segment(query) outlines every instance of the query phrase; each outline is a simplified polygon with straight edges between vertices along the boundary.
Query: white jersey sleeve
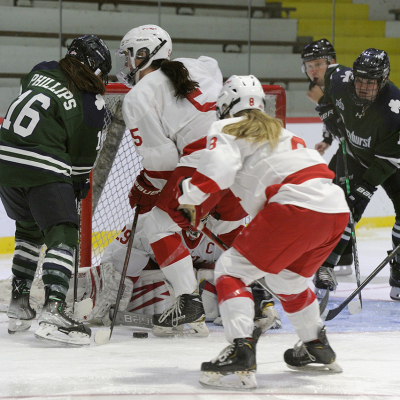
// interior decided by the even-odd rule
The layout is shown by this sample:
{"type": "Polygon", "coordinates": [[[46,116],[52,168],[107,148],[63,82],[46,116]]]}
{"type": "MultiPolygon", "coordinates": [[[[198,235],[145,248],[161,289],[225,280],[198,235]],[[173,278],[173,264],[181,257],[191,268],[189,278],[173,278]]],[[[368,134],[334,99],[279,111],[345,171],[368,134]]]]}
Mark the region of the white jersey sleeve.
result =
{"type": "Polygon", "coordinates": [[[240,121],[240,117],[214,123],[207,138],[207,150],[204,151],[196,172],[191,179],[183,181],[183,195],[178,199],[180,204],[201,204],[209,194],[229,187],[240,200],[242,206],[252,218],[264,207],[266,203],[275,202],[282,204],[290,204],[324,213],[337,213],[348,212],[347,204],[342,190],[332,182],[334,175],[328,168],[325,161],[316,150],[305,148],[304,141],[283,128],[277,147],[272,150],[268,141],[260,143],[241,139],[222,133],[222,129],[225,125],[240,121]]]}
{"type": "MultiPolygon", "coordinates": [[[[170,80],[160,69],[145,75],[125,97],[122,110],[125,122],[132,136],[136,151],[142,158],[141,162],[146,172],[146,176],[155,187],[162,189],[171,172],[175,169],[179,162],[184,165],[196,167],[199,158],[195,151],[200,149],[199,145],[191,146],[191,144],[205,137],[209,128],[216,118],[215,108],[217,97],[222,87],[222,76],[216,61],[208,57],[201,57],[197,59],[177,59],[188,69],[191,79],[199,83],[199,88],[185,98],[179,100],[175,95],[175,90],[170,80]]],[[[205,149],[205,140],[201,147],[205,149]]]]}

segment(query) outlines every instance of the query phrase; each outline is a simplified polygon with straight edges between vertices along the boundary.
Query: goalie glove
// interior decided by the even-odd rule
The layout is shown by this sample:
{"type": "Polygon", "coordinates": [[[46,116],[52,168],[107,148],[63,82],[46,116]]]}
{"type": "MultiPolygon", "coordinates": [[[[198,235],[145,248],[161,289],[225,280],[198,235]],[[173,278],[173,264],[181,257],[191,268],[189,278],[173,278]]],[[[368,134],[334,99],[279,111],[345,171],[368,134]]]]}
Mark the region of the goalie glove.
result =
{"type": "Polygon", "coordinates": [[[149,212],[154,206],[159,197],[161,190],[156,188],[146,179],[144,175],[143,169],[137,177],[135,182],[128,195],[129,201],[131,208],[133,208],[137,205],[141,206],[139,214],[143,214],[149,212]]]}
{"type": "Polygon", "coordinates": [[[349,193],[346,198],[348,205],[352,213],[354,221],[357,223],[361,218],[364,211],[372,197],[373,194],[376,190],[376,188],[372,186],[365,182],[361,182],[360,184],[356,184],[354,188],[349,193]]]}
{"type": "Polygon", "coordinates": [[[345,131],[345,126],[340,115],[336,111],[332,103],[322,103],[315,108],[319,115],[327,131],[334,137],[340,141],[341,137],[345,134],[346,130],[345,131]]]}

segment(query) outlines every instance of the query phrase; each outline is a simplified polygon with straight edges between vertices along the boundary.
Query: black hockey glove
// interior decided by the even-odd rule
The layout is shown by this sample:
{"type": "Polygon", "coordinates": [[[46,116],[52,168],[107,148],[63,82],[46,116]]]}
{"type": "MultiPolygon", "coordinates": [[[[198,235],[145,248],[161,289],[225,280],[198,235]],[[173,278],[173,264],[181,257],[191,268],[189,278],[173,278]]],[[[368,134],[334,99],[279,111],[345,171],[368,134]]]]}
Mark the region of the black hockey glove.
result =
{"type": "Polygon", "coordinates": [[[342,134],[345,135],[345,127],[340,115],[336,111],[332,103],[322,103],[315,108],[318,113],[328,132],[334,137],[340,140],[342,134]]]}
{"type": "Polygon", "coordinates": [[[347,202],[353,216],[353,218],[356,223],[360,220],[363,213],[368,204],[371,199],[373,194],[376,190],[376,188],[365,182],[360,183],[355,185],[355,186],[346,197],[347,202]]]}
{"type": "Polygon", "coordinates": [[[76,199],[78,196],[79,191],[80,193],[80,198],[83,199],[86,197],[90,189],[90,179],[88,178],[84,179],[86,180],[80,181],[73,181],[73,188],[75,195],[76,199]]]}

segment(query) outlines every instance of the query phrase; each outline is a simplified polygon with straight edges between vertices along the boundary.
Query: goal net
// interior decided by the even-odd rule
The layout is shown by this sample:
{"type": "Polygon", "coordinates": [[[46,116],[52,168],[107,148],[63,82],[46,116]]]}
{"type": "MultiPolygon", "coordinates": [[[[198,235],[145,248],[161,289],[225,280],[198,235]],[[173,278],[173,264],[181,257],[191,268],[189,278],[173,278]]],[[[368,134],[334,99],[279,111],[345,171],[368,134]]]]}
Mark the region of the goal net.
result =
{"type": "MultiPolygon", "coordinates": [[[[105,98],[107,110],[102,139],[102,145],[97,162],[92,172],[92,195],[91,206],[86,203],[90,202],[90,197],[84,201],[82,220],[83,221],[81,250],[82,248],[81,266],[98,265],[105,248],[117,235],[122,229],[133,217],[133,211],[130,207],[128,199],[128,193],[141,169],[140,157],[136,154],[129,131],[125,128],[121,112],[121,106],[124,96],[129,90],[125,85],[117,83],[112,83],[107,86],[105,98]]],[[[266,98],[266,113],[281,119],[285,125],[286,109],[286,95],[284,89],[278,85],[263,85],[266,98]]]]}

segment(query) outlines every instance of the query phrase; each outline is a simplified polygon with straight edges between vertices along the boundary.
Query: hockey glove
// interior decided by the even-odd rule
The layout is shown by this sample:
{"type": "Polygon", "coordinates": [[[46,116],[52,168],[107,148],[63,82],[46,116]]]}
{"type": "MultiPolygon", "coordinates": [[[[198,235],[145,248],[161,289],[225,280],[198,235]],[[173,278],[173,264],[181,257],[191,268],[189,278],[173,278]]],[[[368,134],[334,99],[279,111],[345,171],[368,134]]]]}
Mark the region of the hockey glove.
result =
{"type": "Polygon", "coordinates": [[[161,190],[156,188],[146,179],[144,175],[143,169],[137,177],[135,182],[128,195],[129,201],[131,208],[133,208],[137,205],[141,206],[139,214],[143,214],[149,212],[154,206],[159,197],[161,190]]]}
{"type": "Polygon", "coordinates": [[[347,196],[346,199],[353,216],[353,218],[356,223],[360,220],[363,213],[368,204],[371,199],[373,194],[376,190],[376,188],[372,186],[365,182],[361,182],[360,184],[356,184],[354,188],[350,192],[347,196]]]}
{"type": "Polygon", "coordinates": [[[80,193],[80,199],[84,199],[87,195],[89,191],[91,186],[90,183],[90,179],[88,178],[84,179],[86,180],[78,181],[73,181],[73,188],[75,195],[76,199],[78,197],[78,193],[80,193]]]}
{"type": "Polygon", "coordinates": [[[345,126],[340,115],[336,111],[332,103],[322,103],[315,108],[324,124],[327,131],[334,137],[340,140],[341,136],[345,134],[345,126]]]}

